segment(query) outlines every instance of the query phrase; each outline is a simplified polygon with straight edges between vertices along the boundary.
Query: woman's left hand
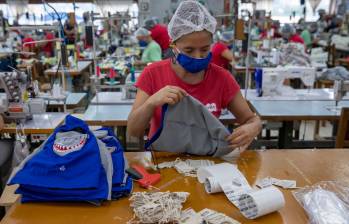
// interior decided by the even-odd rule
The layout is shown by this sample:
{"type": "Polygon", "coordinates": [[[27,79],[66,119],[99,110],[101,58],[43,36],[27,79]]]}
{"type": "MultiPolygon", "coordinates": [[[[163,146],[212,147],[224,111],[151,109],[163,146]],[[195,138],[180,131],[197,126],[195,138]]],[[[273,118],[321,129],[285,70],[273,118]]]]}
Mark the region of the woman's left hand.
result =
{"type": "Polygon", "coordinates": [[[250,123],[244,124],[235,129],[231,135],[227,136],[226,141],[230,142],[229,143],[229,147],[233,150],[239,148],[240,152],[242,152],[247,149],[247,148],[251,143],[255,137],[259,134],[260,130],[260,125],[253,122],[254,123],[250,123]]]}

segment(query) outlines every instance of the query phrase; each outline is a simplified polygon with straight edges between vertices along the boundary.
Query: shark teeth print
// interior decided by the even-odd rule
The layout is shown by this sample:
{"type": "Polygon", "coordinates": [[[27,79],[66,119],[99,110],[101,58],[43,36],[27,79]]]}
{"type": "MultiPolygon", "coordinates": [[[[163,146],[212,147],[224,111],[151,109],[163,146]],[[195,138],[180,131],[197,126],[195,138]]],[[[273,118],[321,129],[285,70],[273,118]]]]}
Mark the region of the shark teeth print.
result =
{"type": "Polygon", "coordinates": [[[87,140],[87,134],[75,134],[71,136],[67,136],[59,138],[56,139],[53,146],[53,151],[60,156],[63,156],[68,154],[72,152],[80,150],[85,144],[87,140]]]}

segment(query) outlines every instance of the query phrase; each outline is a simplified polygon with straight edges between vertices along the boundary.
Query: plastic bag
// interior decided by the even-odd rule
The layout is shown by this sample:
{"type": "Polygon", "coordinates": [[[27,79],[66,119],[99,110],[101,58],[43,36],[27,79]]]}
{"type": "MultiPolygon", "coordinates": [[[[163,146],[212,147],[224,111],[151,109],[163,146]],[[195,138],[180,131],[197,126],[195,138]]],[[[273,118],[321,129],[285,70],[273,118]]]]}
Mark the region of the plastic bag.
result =
{"type": "Polygon", "coordinates": [[[13,168],[19,165],[30,153],[29,148],[30,150],[30,146],[25,136],[17,135],[16,140],[14,144],[14,148],[12,162],[12,168],[13,168]]]}
{"type": "Polygon", "coordinates": [[[292,192],[294,197],[305,210],[309,217],[311,224],[349,224],[349,185],[342,182],[336,181],[323,181],[314,185],[299,189],[292,192]]]}

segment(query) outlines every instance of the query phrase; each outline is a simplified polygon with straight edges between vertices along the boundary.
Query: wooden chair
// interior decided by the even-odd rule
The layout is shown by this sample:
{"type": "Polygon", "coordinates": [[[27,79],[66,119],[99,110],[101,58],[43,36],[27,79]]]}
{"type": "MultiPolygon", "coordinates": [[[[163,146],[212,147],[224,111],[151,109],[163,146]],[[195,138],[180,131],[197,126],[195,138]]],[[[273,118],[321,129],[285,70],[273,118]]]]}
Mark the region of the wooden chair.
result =
{"type": "Polygon", "coordinates": [[[333,88],[334,84],[334,81],[332,80],[317,80],[315,84],[315,88],[333,88]]]}
{"type": "Polygon", "coordinates": [[[338,125],[336,140],[335,148],[342,148],[349,147],[349,124],[349,108],[342,108],[341,113],[340,119],[338,125]]]}
{"type": "Polygon", "coordinates": [[[348,62],[347,58],[341,58],[337,60],[336,59],[336,63],[337,65],[345,67],[347,69],[349,69],[349,60],[348,62]]]}

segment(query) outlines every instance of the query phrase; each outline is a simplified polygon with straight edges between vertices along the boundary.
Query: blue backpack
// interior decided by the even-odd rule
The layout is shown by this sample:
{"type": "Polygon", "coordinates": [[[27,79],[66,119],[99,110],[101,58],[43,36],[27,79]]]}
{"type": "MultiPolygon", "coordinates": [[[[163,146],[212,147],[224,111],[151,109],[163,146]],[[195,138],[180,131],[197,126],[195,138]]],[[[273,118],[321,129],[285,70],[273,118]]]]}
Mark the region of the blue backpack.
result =
{"type": "Polygon", "coordinates": [[[115,135],[113,129],[108,127],[104,127],[96,131],[104,131],[107,133],[106,136],[100,138],[103,143],[108,147],[111,152],[111,155],[113,163],[113,170],[114,170],[112,178],[112,199],[118,199],[122,197],[127,196],[132,192],[133,184],[132,180],[125,171],[128,167],[127,161],[124,157],[124,150],[118,139],[115,135]]]}
{"type": "MultiPolygon", "coordinates": [[[[15,192],[22,195],[22,202],[35,201],[87,201],[97,203],[101,201],[111,199],[114,180],[120,180],[125,174],[124,168],[125,160],[123,156],[123,149],[110,152],[105,144],[96,138],[94,134],[83,121],[68,114],[64,124],[55,129],[54,133],[37,149],[29,156],[16,168],[12,174],[8,184],[19,184],[19,189],[15,192]],[[115,152],[119,152],[118,157],[114,156],[115,152]]],[[[132,190],[132,180],[131,187],[126,189],[120,189],[129,192],[132,190]]],[[[114,145],[119,144],[116,137],[114,145]]]]}

